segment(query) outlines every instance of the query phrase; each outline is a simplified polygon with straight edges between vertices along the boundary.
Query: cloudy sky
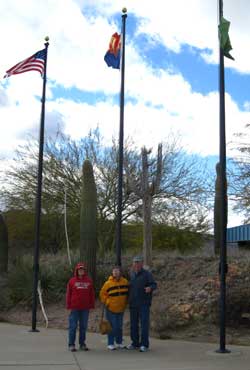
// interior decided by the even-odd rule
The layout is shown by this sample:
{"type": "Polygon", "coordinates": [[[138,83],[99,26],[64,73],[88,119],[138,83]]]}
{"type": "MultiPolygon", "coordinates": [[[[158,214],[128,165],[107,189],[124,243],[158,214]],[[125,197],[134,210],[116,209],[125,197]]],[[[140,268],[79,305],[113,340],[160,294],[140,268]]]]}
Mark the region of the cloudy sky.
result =
{"type": "MultiPolygon", "coordinates": [[[[108,67],[103,60],[111,35],[121,30],[121,10],[126,5],[128,12],[126,27],[125,115],[125,136],[131,136],[138,146],[155,146],[172,132],[180,136],[182,144],[188,152],[207,157],[216,162],[219,151],[218,46],[218,0],[122,0],[0,0],[1,21],[0,26],[1,57],[0,66],[0,77],[4,76],[6,70],[37,51],[43,48],[44,37],[48,35],[50,39],[47,73],[46,134],[52,135],[59,127],[75,139],[85,136],[90,129],[98,125],[108,144],[113,136],[118,136],[120,76],[119,71],[108,67]]],[[[243,131],[244,125],[250,122],[250,0],[224,0],[224,17],[231,21],[230,36],[235,62],[225,58],[226,102],[226,138],[230,143],[235,132],[243,131]]],[[[29,72],[0,80],[0,118],[2,125],[0,140],[0,156],[2,163],[11,158],[15,149],[30,133],[38,135],[41,105],[42,80],[38,72],[29,72]]],[[[239,223],[233,215],[229,216],[229,226],[239,223]]],[[[233,155],[228,148],[228,156],[233,155]]]]}

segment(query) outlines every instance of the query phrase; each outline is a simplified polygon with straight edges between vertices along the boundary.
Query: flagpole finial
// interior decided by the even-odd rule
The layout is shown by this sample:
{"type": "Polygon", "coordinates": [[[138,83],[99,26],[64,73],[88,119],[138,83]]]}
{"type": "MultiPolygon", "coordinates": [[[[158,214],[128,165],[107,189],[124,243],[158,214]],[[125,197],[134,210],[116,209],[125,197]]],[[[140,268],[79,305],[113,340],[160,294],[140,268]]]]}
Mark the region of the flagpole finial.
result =
{"type": "Polygon", "coordinates": [[[49,37],[47,35],[45,38],[46,43],[47,42],[49,41],[49,37]]]}
{"type": "Polygon", "coordinates": [[[122,13],[125,13],[123,14],[127,13],[127,8],[125,7],[123,8],[122,9],[122,13]]]}

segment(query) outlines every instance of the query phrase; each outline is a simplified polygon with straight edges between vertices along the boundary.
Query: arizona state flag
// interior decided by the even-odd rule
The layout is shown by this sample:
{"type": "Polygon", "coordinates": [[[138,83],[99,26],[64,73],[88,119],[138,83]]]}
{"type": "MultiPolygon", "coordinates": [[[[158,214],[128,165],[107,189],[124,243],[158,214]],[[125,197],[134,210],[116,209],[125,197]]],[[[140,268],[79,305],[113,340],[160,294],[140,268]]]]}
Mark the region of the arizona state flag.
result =
{"type": "Polygon", "coordinates": [[[104,57],[104,59],[108,66],[113,68],[118,69],[120,68],[120,53],[121,43],[120,41],[121,37],[117,32],[112,35],[109,45],[109,48],[104,57]]]}

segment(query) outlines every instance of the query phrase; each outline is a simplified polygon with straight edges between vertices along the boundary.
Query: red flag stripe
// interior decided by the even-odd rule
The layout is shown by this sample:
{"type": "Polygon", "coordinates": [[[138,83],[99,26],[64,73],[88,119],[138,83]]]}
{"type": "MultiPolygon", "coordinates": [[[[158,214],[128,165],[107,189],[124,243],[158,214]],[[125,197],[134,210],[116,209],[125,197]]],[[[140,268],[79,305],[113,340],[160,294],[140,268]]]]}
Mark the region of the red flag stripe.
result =
{"type": "Polygon", "coordinates": [[[30,71],[36,71],[40,73],[42,75],[44,70],[45,56],[45,49],[36,53],[30,57],[18,63],[14,66],[8,70],[6,71],[6,75],[3,77],[8,77],[12,75],[18,74],[30,71]]]}

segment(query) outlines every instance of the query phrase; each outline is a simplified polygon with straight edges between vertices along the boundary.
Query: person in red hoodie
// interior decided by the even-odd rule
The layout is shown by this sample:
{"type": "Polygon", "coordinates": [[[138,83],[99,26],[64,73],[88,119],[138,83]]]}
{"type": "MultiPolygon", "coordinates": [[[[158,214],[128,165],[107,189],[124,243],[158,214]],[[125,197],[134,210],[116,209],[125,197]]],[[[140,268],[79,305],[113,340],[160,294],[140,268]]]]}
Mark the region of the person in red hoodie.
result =
{"type": "Polygon", "coordinates": [[[92,280],[87,274],[86,269],[86,265],[81,262],[76,265],[74,272],[74,276],[69,281],[67,285],[66,302],[66,308],[71,311],[69,315],[69,323],[68,340],[69,350],[73,352],[76,351],[75,343],[78,324],[79,322],[79,349],[87,351],[88,349],[85,341],[86,339],[86,332],[88,323],[89,311],[90,309],[94,308],[95,300],[95,296],[93,284],[92,280]]]}

